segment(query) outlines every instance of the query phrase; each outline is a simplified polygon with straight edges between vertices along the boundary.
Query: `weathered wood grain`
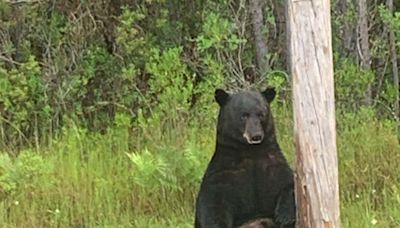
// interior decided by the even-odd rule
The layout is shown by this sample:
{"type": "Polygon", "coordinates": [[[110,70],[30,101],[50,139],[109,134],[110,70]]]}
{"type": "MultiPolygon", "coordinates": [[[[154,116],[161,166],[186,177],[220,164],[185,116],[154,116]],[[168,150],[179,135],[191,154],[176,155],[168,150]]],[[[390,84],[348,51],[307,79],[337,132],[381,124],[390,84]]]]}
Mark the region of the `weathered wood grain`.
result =
{"type": "Polygon", "coordinates": [[[330,13],[330,0],[288,0],[288,31],[291,72],[292,76],[296,152],[297,156],[296,167],[296,202],[298,209],[298,219],[297,226],[302,228],[325,227],[340,227],[337,149],[336,148],[336,138],[334,92],[330,13]]]}

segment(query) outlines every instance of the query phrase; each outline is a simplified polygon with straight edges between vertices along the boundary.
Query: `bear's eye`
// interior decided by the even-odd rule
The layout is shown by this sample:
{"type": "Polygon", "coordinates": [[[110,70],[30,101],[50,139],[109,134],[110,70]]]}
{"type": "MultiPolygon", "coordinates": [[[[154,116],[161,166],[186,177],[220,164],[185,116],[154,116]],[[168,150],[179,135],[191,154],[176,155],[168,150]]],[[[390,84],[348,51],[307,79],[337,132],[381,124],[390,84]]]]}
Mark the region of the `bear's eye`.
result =
{"type": "Polygon", "coordinates": [[[243,113],[241,117],[241,120],[245,120],[248,119],[249,115],[248,113],[243,113]]]}
{"type": "Polygon", "coordinates": [[[259,113],[257,114],[258,118],[263,119],[264,119],[265,115],[263,113],[259,113]]]}

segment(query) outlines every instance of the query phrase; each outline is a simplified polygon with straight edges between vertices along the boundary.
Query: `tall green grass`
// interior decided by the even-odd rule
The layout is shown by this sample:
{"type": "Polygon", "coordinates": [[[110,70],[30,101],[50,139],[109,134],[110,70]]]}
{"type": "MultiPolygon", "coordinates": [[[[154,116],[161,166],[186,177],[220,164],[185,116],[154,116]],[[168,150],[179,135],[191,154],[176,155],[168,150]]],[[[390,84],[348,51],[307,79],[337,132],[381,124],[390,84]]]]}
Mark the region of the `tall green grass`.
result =
{"type": "Polygon", "coordinates": [[[395,122],[384,120],[377,120],[369,109],[363,109],[357,113],[341,115],[338,136],[339,165],[342,210],[342,219],[344,227],[400,227],[400,159],[400,148],[398,139],[395,132],[395,122]]]}
{"type": "MultiPolygon", "coordinates": [[[[0,227],[193,227],[194,202],[202,175],[213,152],[215,143],[215,130],[212,123],[204,127],[200,123],[192,124],[182,121],[182,125],[175,125],[174,129],[165,129],[156,124],[150,125],[145,129],[132,128],[128,118],[122,115],[117,117],[115,126],[102,134],[90,132],[76,125],[72,124],[65,128],[59,138],[55,139],[46,146],[20,151],[18,156],[14,156],[8,151],[3,151],[0,156],[0,227]]],[[[395,133],[393,122],[375,119],[369,109],[351,114],[338,114],[338,142],[341,202],[341,212],[343,227],[400,227],[400,146],[395,133]]],[[[294,161],[291,111],[283,105],[274,105],[273,110],[280,144],[290,162],[294,161]]]]}

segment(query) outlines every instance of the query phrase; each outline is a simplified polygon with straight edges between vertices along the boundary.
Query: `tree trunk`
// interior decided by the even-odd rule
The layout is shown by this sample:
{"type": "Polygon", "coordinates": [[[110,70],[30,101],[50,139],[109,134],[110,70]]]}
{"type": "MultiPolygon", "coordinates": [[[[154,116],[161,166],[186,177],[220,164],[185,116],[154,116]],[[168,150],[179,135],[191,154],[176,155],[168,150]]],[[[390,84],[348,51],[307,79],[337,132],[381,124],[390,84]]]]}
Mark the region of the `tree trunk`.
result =
{"type": "Polygon", "coordinates": [[[352,8],[351,4],[354,4],[345,0],[338,0],[337,5],[336,4],[338,14],[341,15],[342,20],[341,21],[341,41],[342,49],[341,47],[339,51],[341,55],[341,56],[346,57],[351,55],[352,56],[357,56],[356,51],[355,53],[356,47],[356,35],[355,37],[356,31],[356,25],[355,21],[351,20],[349,16],[348,17],[349,10],[350,12],[352,8]]]}
{"type": "MultiPolygon", "coordinates": [[[[394,110],[396,117],[400,118],[399,98],[399,74],[398,70],[397,53],[395,40],[395,36],[394,32],[392,28],[388,28],[389,34],[389,38],[390,52],[391,56],[392,68],[394,83],[396,94],[396,98],[394,104],[394,110]]],[[[393,14],[393,0],[387,0],[387,6],[389,10],[390,13],[393,14]]]]}
{"type": "MultiPolygon", "coordinates": [[[[271,41],[271,36],[268,38],[270,39],[268,43],[269,51],[270,52],[277,53],[279,57],[278,63],[281,68],[286,67],[288,67],[288,66],[287,61],[288,55],[287,46],[286,31],[287,27],[286,22],[286,2],[281,0],[272,0],[272,5],[273,13],[275,20],[276,31],[271,41]]],[[[286,68],[287,72],[288,71],[290,69],[286,68]]]]}
{"type": "Polygon", "coordinates": [[[266,56],[268,52],[266,41],[267,40],[263,33],[264,21],[262,8],[263,10],[263,5],[262,0],[250,0],[249,3],[250,12],[251,16],[252,27],[255,44],[256,59],[257,67],[261,74],[262,76],[269,68],[268,62],[266,56]]]}
{"type": "MultiPolygon", "coordinates": [[[[369,42],[368,21],[368,13],[367,0],[358,0],[358,35],[359,53],[360,61],[360,65],[363,70],[369,71],[371,68],[371,58],[369,46],[369,42]]],[[[365,97],[365,102],[367,105],[371,105],[372,101],[372,96],[371,85],[369,85],[366,92],[365,97]]]]}
{"type": "Polygon", "coordinates": [[[293,99],[296,152],[297,156],[296,165],[296,202],[298,210],[297,221],[297,227],[305,228],[340,227],[338,174],[336,144],[335,110],[334,97],[333,66],[330,15],[330,0],[312,0],[306,1],[288,0],[288,22],[289,28],[288,33],[293,92],[293,99]]]}

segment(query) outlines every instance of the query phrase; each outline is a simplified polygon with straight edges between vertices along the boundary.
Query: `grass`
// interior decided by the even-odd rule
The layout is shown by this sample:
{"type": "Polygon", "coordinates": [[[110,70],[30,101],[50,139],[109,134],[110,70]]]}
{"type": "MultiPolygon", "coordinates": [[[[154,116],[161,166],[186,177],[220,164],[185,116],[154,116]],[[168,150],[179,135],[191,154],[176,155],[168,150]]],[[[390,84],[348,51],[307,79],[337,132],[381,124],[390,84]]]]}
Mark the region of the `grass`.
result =
{"type": "MultiPolygon", "coordinates": [[[[18,157],[12,159],[5,150],[0,156],[0,227],[184,227],[193,227],[194,201],[203,172],[213,152],[215,131],[211,125],[200,128],[183,124],[164,132],[155,126],[150,126],[144,131],[132,130],[128,124],[119,124],[103,134],[92,133],[73,125],[65,128],[59,138],[38,149],[29,148],[20,152],[18,157]]],[[[338,115],[338,142],[341,200],[341,216],[343,227],[400,227],[400,218],[400,146],[394,130],[394,125],[391,121],[378,120],[367,110],[362,110],[358,113],[338,115]]],[[[276,123],[280,143],[290,162],[293,161],[292,119],[289,110],[282,107],[274,106],[274,113],[279,113],[276,123]]]]}

